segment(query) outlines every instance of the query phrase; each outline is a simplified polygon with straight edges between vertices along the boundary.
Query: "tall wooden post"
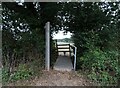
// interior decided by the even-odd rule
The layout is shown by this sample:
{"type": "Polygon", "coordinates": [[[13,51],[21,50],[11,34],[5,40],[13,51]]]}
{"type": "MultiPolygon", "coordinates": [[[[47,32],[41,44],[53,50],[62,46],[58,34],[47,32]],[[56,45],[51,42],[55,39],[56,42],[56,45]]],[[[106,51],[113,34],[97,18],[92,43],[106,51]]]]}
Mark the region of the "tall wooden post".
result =
{"type": "Polygon", "coordinates": [[[47,22],[45,25],[45,31],[46,41],[45,54],[45,67],[49,72],[50,66],[50,22],[47,22]]]}

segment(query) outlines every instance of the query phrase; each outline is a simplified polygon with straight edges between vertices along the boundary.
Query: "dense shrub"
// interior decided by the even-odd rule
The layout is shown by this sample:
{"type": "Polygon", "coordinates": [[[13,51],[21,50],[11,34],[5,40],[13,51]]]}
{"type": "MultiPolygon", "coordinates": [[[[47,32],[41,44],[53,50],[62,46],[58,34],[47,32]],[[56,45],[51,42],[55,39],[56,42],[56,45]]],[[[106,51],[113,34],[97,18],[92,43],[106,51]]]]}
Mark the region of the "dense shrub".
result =
{"type": "Polygon", "coordinates": [[[9,76],[8,69],[4,67],[3,69],[2,67],[2,81],[5,82],[9,80],[9,76]]]}
{"type": "Polygon", "coordinates": [[[119,77],[119,72],[120,68],[118,66],[118,52],[116,51],[103,51],[98,48],[94,46],[94,48],[90,49],[88,50],[90,51],[85,52],[83,56],[83,57],[80,58],[83,63],[82,65],[82,69],[84,69],[84,70],[89,72],[88,77],[93,80],[98,82],[102,82],[100,83],[105,85],[110,84],[116,84],[119,77]]]}
{"type": "Polygon", "coordinates": [[[11,82],[23,79],[26,79],[32,76],[34,72],[33,71],[33,70],[28,68],[25,64],[21,64],[15,72],[11,73],[11,75],[9,75],[8,69],[3,68],[2,75],[2,80],[4,86],[6,82],[11,82]]]}
{"type": "Polygon", "coordinates": [[[33,73],[32,69],[30,69],[24,64],[20,64],[22,65],[19,65],[18,69],[15,73],[11,75],[10,79],[13,80],[25,79],[31,76],[33,73]]]}
{"type": "Polygon", "coordinates": [[[15,68],[17,69],[13,69],[15,70],[10,73],[9,74],[9,70],[8,67],[3,67],[2,72],[2,80],[3,84],[8,83],[6,82],[11,82],[19,80],[21,80],[25,79],[25,80],[32,77],[33,76],[39,75],[39,77],[41,73],[42,74],[41,68],[42,70],[44,67],[44,61],[41,57],[41,59],[35,60],[32,62],[27,63],[25,64],[21,64],[17,67],[15,68]]]}

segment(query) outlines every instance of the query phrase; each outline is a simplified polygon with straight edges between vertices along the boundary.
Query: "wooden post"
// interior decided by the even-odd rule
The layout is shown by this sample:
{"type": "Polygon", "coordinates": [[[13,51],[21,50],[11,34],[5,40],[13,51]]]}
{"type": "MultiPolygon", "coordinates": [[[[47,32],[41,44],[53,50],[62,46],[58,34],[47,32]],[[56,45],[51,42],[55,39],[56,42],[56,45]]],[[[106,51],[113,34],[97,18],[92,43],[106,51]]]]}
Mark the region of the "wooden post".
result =
{"type": "Polygon", "coordinates": [[[50,66],[50,22],[47,22],[45,26],[45,31],[46,41],[46,45],[45,50],[46,48],[45,53],[45,67],[49,72],[50,66]]]}

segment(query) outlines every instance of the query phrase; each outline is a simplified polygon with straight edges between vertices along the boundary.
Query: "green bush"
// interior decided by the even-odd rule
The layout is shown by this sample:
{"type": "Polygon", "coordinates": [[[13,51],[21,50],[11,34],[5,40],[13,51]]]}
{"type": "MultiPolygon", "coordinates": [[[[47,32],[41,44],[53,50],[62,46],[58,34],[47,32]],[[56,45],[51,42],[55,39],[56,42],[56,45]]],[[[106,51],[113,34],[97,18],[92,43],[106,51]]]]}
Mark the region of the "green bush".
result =
{"type": "Polygon", "coordinates": [[[2,81],[5,82],[9,80],[9,73],[7,68],[5,67],[3,68],[2,69],[2,81]]]}
{"type": "Polygon", "coordinates": [[[117,82],[117,80],[119,77],[120,68],[118,66],[118,52],[116,51],[103,51],[96,47],[95,47],[91,49],[89,49],[89,51],[84,53],[83,57],[82,57],[79,59],[83,62],[82,67],[82,69],[90,71],[89,72],[89,73],[88,77],[93,80],[96,81],[102,82],[100,83],[103,84],[116,84],[117,82]]]}
{"type": "Polygon", "coordinates": [[[14,81],[22,79],[25,79],[31,76],[32,74],[33,76],[33,72],[32,69],[28,68],[25,64],[20,64],[18,68],[14,73],[13,71],[10,75],[8,69],[7,68],[3,68],[2,71],[2,79],[3,83],[10,81],[14,81]]]}
{"type": "Polygon", "coordinates": [[[32,74],[33,76],[33,72],[31,68],[30,70],[25,64],[20,64],[17,71],[13,74],[11,75],[10,80],[13,81],[20,80],[21,79],[25,79],[31,76],[32,74]]]}
{"type": "Polygon", "coordinates": [[[32,77],[35,76],[41,76],[42,72],[41,70],[43,69],[44,64],[44,60],[42,59],[42,55],[39,59],[35,59],[34,61],[24,64],[20,64],[18,67],[14,68],[14,71],[9,73],[8,67],[4,67],[2,70],[2,80],[3,84],[8,83],[6,82],[11,82],[23,79],[27,79],[32,77]]]}

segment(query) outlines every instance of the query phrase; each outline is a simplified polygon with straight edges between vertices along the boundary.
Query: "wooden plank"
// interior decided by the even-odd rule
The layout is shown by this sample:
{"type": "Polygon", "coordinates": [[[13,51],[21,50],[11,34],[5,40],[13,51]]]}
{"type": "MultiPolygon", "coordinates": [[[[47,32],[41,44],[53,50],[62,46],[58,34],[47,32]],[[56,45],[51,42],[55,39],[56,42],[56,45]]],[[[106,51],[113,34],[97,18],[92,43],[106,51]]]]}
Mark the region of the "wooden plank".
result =
{"type": "Polygon", "coordinates": [[[58,47],[58,49],[69,49],[69,47],[58,47]]]}
{"type": "Polygon", "coordinates": [[[69,46],[69,44],[59,44],[56,46],[69,46]]]}
{"type": "Polygon", "coordinates": [[[60,52],[71,52],[69,51],[57,51],[60,52]]]}

